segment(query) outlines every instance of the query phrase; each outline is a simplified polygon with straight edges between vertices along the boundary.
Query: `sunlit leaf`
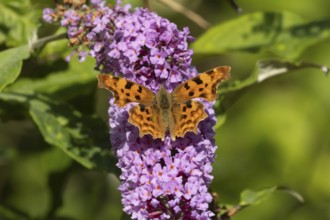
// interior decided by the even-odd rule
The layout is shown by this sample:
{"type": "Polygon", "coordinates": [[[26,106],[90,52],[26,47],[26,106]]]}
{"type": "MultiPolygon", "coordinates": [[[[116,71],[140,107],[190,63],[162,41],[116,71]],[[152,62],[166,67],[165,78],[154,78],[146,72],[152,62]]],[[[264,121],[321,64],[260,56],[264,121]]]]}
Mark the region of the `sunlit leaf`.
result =
{"type": "Polygon", "coordinates": [[[257,80],[256,80],[258,83],[263,81],[274,76],[289,72],[290,71],[307,68],[314,68],[318,69],[324,73],[327,74],[329,73],[329,67],[325,65],[315,64],[316,63],[302,62],[289,62],[284,60],[278,59],[264,59],[266,60],[261,60],[257,62],[257,67],[255,71],[255,72],[257,76],[257,80]]]}
{"type": "Polygon", "coordinates": [[[231,51],[242,51],[257,52],[263,50],[268,51],[280,57],[290,59],[296,59],[308,47],[325,39],[330,37],[330,20],[312,21],[306,21],[297,15],[289,12],[255,12],[257,13],[247,14],[215,26],[211,28],[198,39],[193,45],[194,52],[197,54],[220,54],[231,51]]]}
{"type": "Polygon", "coordinates": [[[68,105],[58,100],[41,95],[37,95],[32,93],[0,93],[0,100],[7,102],[14,102],[22,104],[26,108],[27,108],[30,115],[38,127],[46,142],[63,150],[64,152],[87,168],[92,169],[107,170],[116,173],[115,160],[111,153],[109,144],[107,128],[103,122],[96,116],[90,117],[84,116],[79,112],[68,105]]]}
{"type": "Polygon", "coordinates": [[[29,91],[40,92],[50,94],[56,94],[63,97],[68,98],[83,94],[90,91],[96,87],[96,74],[93,70],[93,63],[91,59],[87,61],[80,63],[76,60],[71,62],[69,68],[62,71],[54,72],[43,78],[35,79],[27,78],[23,78],[18,80],[13,84],[8,87],[6,91],[12,92],[23,91],[29,91]]]}
{"type": "Polygon", "coordinates": [[[260,204],[262,202],[275,192],[278,191],[286,192],[287,193],[300,202],[303,202],[304,200],[302,196],[297,192],[293,190],[286,187],[273,186],[275,187],[266,188],[262,190],[257,191],[248,189],[243,191],[241,194],[241,198],[240,203],[241,206],[256,205],[260,204]]]}
{"type": "Polygon", "coordinates": [[[294,198],[301,203],[303,203],[305,201],[302,195],[296,191],[287,187],[283,186],[281,186],[277,187],[278,192],[279,191],[282,191],[287,193],[293,197],[294,198]]]}
{"type": "MultiPolygon", "coordinates": [[[[143,5],[143,1],[128,0],[123,0],[122,3],[123,4],[129,4],[133,6],[131,7],[142,7],[143,5]]],[[[114,4],[117,2],[113,0],[114,4]]]]}
{"type": "Polygon", "coordinates": [[[241,193],[240,200],[239,204],[235,205],[228,204],[224,205],[219,205],[221,208],[221,212],[217,214],[219,215],[219,219],[230,219],[230,217],[235,216],[237,213],[246,208],[253,205],[258,205],[263,202],[276,192],[279,191],[287,192],[287,193],[300,202],[304,201],[303,197],[297,192],[293,190],[286,187],[285,187],[273,186],[275,187],[266,188],[258,191],[249,189],[245,190],[241,193]]]}
{"type": "Polygon", "coordinates": [[[277,187],[270,187],[272,188],[268,188],[258,191],[256,191],[248,189],[242,192],[241,195],[241,199],[240,204],[241,206],[252,205],[256,205],[261,203],[276,191],[277,187]]]}
{"type": "Polygon", "coordinates": [[[281,59],[270,58],[270,59],[259,60],[256,64],[256,67],[248,77],[242,80],[229,81],[221,85],[219,92],[221,92],[220,94],[223,98],[220,103],[220,104],[216,109],[216,114],[220,115],[227,111],[242,95],[246,93],[249,88],[260,83],[265,80],[283,74],[288,73],[292,71],[300,69],[309,68],[317,69],[326,74],[330,73],[329,72],[329,67],[325,65],[306,62],[291,62],[281,59]]]}
{"type": "Polygon", "coordinates": [[[21,70],[22,64],[24,59],[28,58],[29,54],[29,50],[27,46],[23,46],[19,47],[10,49],[0,52],[0,91],[4,88],[9,84],[15,81],[19,74],[21,70]]]}
{"type": "Polygon", "coordinates": [[[28,0],[13,0],[9,1],[0,1],[0,24],[2,28],[0,30],[0,44],[6,43],[7,46],[16,46],[24,43],[28,43],[29,40],[33,35],[37,27],[38,21],[37,11],[35,7],[33,11],[31,2],[28,0]]]}

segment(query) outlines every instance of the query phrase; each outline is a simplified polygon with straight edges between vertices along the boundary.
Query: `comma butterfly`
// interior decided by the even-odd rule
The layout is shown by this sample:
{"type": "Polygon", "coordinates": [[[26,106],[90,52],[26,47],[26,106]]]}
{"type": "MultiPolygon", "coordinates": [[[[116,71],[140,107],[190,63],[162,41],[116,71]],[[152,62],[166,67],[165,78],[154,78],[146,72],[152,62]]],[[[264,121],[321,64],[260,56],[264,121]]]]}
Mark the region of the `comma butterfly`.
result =
{"type": "Polygon", "coordinates": [[[113,93],[115,100],[115,104],[123,108],[127,103],[135,102],[140,103],[132,107],[129,111],[129,116],[128,121],[139,128],[139,136],[141,137],[147,134],[151,134],[154,139],[159,138],[163,141],[168,130],[173,141],[178,137],[183,137],[186,133],[191,131],[197,134],[197,127],[200,121],[204,120],[208,116],[204,109],[204,105],[200,101],[191,100],[194,98],[203,98],[209,102],[214,101],[217,97],[217,87],[221,81],[225,80],[230,78],[230,66],[221,66],[200,74],[180,84],[170,93],[161,86],[157,94],[154,93],[146,87],[125,79],[107,74],[98,74],[98,86],[109,90],[113,93]]]}

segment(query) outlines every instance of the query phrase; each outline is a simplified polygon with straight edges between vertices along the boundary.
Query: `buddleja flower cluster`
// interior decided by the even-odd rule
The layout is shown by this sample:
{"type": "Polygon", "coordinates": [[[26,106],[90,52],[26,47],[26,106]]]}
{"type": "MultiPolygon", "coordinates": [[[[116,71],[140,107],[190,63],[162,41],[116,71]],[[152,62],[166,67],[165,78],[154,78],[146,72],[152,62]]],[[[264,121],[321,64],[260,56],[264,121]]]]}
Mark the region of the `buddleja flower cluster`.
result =
{"type": "MultiPolygon", "coordinates": [[[[122,194],[122,201],[125,212],[131,215],[133,219],[209,219],[214,215],[209,209],[209,205],[212,200],[208,187],[213,178],[211,174],[216,147],[214,143],[214,130],[215,118],[212,103],[203,102],[209,117],[200,123],[198,135],[188,132],[184,137],[172,142],[168,136],[164,141],[154,139],[149,135],[140,138],[138,128],[128,123],[128,111],[132,105],[128,105],[123,108],[116,106],[112,97],[109,110],[111,133],[111,143],[118,160],[117,166],[121,169],[121,184],[119,188],[122,194]]],[[[160,85],[171,91],[181,82],[197,75],[197,71],[191,64],[192,50],[188,49],[188,43],[192,40],[187,27],[180,31],[176,25],[146,9],[140,8],[130,11],[130,5],[121,6],[119,1],[114,7],[107,6],[103,0],[92,0],[90,6],[66,0],[64,5],[58,5],[56,9],[44,9],[43,19],[50,23],[59,22],[62,26],[67,27],[70,44],[76,47],[74,51],[82,61],[88,54],[96,59],[96,68],[103,72],[109,72],[121,76],[145,86],[146,86],[156,93],[160,85]]]]}

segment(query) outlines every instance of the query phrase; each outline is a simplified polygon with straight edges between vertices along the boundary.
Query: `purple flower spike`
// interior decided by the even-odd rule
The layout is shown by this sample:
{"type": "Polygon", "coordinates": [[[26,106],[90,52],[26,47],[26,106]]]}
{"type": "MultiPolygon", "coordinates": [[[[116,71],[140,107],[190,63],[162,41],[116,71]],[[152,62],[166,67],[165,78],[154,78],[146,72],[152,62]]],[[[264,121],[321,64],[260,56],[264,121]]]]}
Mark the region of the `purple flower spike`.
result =
{"type": "MultiPolygon", "coordinates": [[[[114,152],[118,159],[117,166],[123,171],[120,176],[121,184],[119,188],[121,192],[124,211],[131,215],[132,219],[210,219],[214,215],[209,209],[209,205],[212,200],[208,187],[213,178],[211,174],[216,148],[213,127],[216,121],[212,103],[202,101],[209,117],[198,124],[198,135],[191,132],[173,142],[168,136],[163,142],[159,139],[154,139],[149,135],[139,138],[139,129],[128,122],[129,110],[135,104],[130,104],[120,109],[111,98],[109,110],[111,142],[114,152]]],[[[191,62],[193,51],[188,48],[188,43],[192,41],[188,27],[180,31],[175,24],[146,9],[138,8],[131,13],[129,4],[123,7],[118,4],[113,8],[107,7],[104,0],[92,0],[90,7],[83,5],[81,12],[76,8],[68,10],[61,14],[51,9],[45,9],[43,16],[47,22],[54,22],[57,16],[61,25],[67,27],[71,45],[80,46],[75,50],[82,62],[88,54],[96,59],[96,67],[103,72],[110,72],[150,88],[153,92],[157,92],[161,84],[170,92],[180,83],[197,75],[197,69],[191,66],[191,62]],[[89,52],[82,49],[82,45],[88,45],[89,52]]]]}

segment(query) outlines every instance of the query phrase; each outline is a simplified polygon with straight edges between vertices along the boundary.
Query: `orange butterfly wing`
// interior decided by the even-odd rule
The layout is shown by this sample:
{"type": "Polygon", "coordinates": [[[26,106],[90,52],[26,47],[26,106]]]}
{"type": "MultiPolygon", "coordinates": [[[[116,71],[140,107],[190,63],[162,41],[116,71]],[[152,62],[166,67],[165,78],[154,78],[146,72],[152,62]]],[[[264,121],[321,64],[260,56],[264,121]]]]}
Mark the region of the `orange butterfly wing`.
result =
{"type": "Polygon", "coordinates": [[[141,137],[147,134],[151,134],[154,139],[159,138],[164,139],[166,131],[164,126],[162,120],[160,120],[160,114],[159,109],[156,108],[154,104],[155,100],[155,95],[152,91],[147,88],[143,86],[123,78],[117,77],[107,74],[98,74],[98,86],[101,88],[105,88],[109,90],[113,93],[115,100],[115,104],[120,107],[124,107],[127,103],[135,102],[140,103],[132,107],[129,111],[129,116],[128,121],[133,125],[137,126],[139,130],[139,136],[141,137]]]}
{"type": "Polygon", "coordinates": [[[182,137],[188,132],[193,132],[197,134],[197,128],[200,121],[204,120],[208,116],[204,109],[204,106],[201,102],[192,100],[190,99],[197,98],[203,98],[210,102],[215,100],[217,97],[217,88],[220,82],[230,78],[230,66],[221,66],[205,72],[193,78],[188,80],[177,86],[171,94],[173,103],[172,112],[172,120],[173,122],[170,128],[170,134],[173,141],[178,137],[182,137]]]}
{"type": "Polygon", "coordinates": [[[151,134],[154,139],[159,138],[164,141],[166,130],[162,120],[161,121],[160,114],[159,109],[158,109],[153,106],[145,106],[140,104],[135,106],[134,106],[130,109],[129,113],[129,117],[128,121],[139,128],[139,136],[142,137],[147,134],[151,134]]]}
{"type": "Polygon", "coordinates": [[[151,105],[154,100],[155,95],[152,91],[147,88],[143,86],[123,78],[117,77],[107,74],[98,74],[98,87],[103,88],[109,90],[113,93],[115,100],[115,104],[119,106],[119,107],[123,107],[129,103],[133,102],[137,102],[144,105],[151,105]]]}
{"type": "Polygon", "coordinates": [[[177,86],[171,94],[175,102],[179,103],[183,103],[191,99],[196,98],[203,98],[210,102],[215,100],[217,97],[217,88],[220,82],[230,78],[230,66],[221,66],[213,69],[200,74],[193,78],[188,80],[177,86]]]}
{"type": "Polygon", "coordinates": [[[185,103],[178,104],[172,107],[172,115],[174,123],[173,124],[170,128],[170,135],[172,140],[175,140],[177,136],[178,137],[184,137],[185,133],[191,131],[197,134],[197,127],[200,121],[204,120],[208,116],[204,109],[204,105],[200,102],[198,101],[190,100],[185,103]]]}

